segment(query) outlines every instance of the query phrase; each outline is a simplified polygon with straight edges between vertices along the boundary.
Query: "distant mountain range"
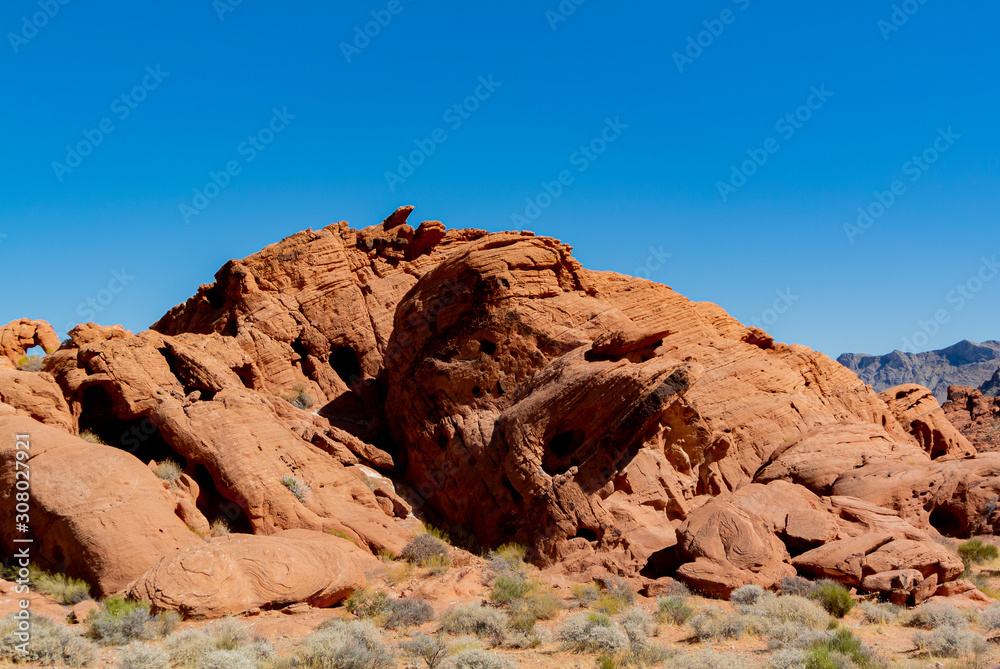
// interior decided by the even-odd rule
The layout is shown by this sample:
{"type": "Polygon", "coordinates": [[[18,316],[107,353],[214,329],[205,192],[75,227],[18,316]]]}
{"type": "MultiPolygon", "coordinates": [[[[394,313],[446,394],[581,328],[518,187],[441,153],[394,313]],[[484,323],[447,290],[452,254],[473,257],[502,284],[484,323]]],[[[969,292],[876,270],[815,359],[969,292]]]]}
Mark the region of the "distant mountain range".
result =
{"type": "Polygon", "coordinates": [[[920,353],[905,353],[897,350],[885,355],[876,355],[845,353],[837,359],[841,364],[855,372],[864,382],[873,386],[876,392],[905,383],[917,383],[930,389],[941,403],[947,401],[947,386],[957,385],[981,388],[985,394],[996,396],[1000,390],[1000,341],[988,341],[980,343],[964,340],[944,349],[920,353]]]}

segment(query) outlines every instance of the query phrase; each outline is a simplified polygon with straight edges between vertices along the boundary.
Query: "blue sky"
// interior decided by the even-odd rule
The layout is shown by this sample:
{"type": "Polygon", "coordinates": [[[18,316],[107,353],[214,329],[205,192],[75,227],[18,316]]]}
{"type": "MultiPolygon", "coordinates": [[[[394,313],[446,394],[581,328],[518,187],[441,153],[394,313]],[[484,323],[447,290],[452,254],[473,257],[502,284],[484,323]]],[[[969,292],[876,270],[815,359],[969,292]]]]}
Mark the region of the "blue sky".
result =
{"type": "Polygon", "coordinates": [[[158,3],[13,0],[0,8],[3,159],[0,169],[0,256],[6,268],[0,322],[25,316],[48,319],[60,331],[84,319],[141,330],[196,291],[228,259],[247,255],[298,230],[347,219],[356,227],[374,224],[403,203],[417,206],[411,222],[437,218],[450,227],[525,228],[569,242],[586,267],[649,276],[695,299],[714,301],[745,322],[757,322],[782,341],[800,343],[828,353],[939,349],[962,339],[1000,339],[993,254],[1000,254],[1000,134],[995,33],[1000,7],[991,3],[904,2],[765,3],[760,0],[608,3],[595,0],[482,3],[401,0],[277,3],[198,0],[158,3]]]}

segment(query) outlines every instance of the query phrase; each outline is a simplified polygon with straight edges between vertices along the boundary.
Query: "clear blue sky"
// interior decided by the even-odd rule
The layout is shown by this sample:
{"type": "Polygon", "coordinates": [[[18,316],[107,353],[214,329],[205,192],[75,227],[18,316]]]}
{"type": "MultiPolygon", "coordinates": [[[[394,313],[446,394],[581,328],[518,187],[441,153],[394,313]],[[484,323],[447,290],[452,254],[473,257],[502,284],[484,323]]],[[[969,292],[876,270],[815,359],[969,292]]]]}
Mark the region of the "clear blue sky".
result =
{"type": "Polygon", "coordinates": [[[417,205],[411,220],[440,219],[448,226],[503,230],[521,226],[568,241],[586,267],[647,275],[695,299],[715,301],[744,322],[758,321],[780,340],[807,345],[834,356],[846,351],[883,353],[915,341],[914,350],[939,349],[961,339],[1000,339],[1000,282],[980,260],[1000,253],[1000,128],[996,4],[910,0],[893,25],[893,2],[767,3],[760,1],[581,3],[570,16],[559,15],[560,1],[481,3],[418,0],[278,3],[195,0],[161,3],[12,0],[0,8],[3,152],[0,174],[0,253],[6,281],[0,300],[0,322],[25,316],[48,319],[62,333],[70,323],[89,320],[141,330],[204,284],[227,259],[245,256],[298,230],[348,219],[356,228],[378,222],[399,205],[417,205]],[[860,234],[848,234],[861,206],[878,213],[877,190],[895,201],[860,234]],[[544,192],[542,182],[562,193],[535,212],[524,201],[544,192]],[[419,165],[401,181],[386,176],[414,151],[419,165]],[[210,171],[228,185],[201,202],[193,192],[210,182],[210,171]],[[745,179],[731,173],[752,155],[768,160],[745,179]],[[102,126],[114,129],[88,151],[102,126]],[[368,42],[355,36],[375,19],[368,42]],[[934,164],[910,162],[928,150],[934,164]],[[83,144],[79,161],[66,148],[83,144]]]}

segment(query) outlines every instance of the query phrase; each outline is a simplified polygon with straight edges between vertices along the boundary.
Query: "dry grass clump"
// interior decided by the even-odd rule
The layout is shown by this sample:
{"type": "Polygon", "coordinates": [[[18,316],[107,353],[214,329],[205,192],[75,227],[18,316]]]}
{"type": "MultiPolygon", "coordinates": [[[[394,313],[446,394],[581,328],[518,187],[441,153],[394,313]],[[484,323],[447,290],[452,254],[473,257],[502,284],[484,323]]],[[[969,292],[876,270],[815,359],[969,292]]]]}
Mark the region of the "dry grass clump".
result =
{"type": "Polygon", "coordinates": [[[882,625],[893,624],[899,622],[905,610],[901,607],[897,605],[872,602],[864,602],[858,605],[863,617],[863,623],[873,625],[882,625]]]}
{"type": "Polygon", "coordinates": [[[402,550],[399,558],[417,566],[428,567],[435,573],[441,573],[451,566],[450,551],[449,546],[443,538],[430,531],[415,536],[402,550]]]}
{"type": "Polygon", "coordinates": [[[928,632],[914,632],[913,637],[914,644],[919,650],[923,650],[936,657],[959,658],[971,655],[979,655],[985,652],[987,648],[987,640],[981,635],[966,629],[950,625],[944,625],[935,628],[928,632]]]}
{"type": "Polygon", "coordinates": [[[202,669],[210,659],[218,665],[228,661],[233,667],[238,666],[238,662],[255,662],[254,666],[264,661],[272,660],[275,656],[275,650],[269,643],[253,635],[249,629],[235,619],[226,618],[207,625],[199,629],[187,629],[172,635],[165,641],[164,645],[174,666],[185,669],[202,669]],[[220,650],[227,655],[219,655],[220,650]],[[246,659],[242,661],[237,655],[246,659]]]}
{"type": "Polygon", "coordinates": [[[11,615],[0,620],[0,659],[7,663],[19,664],[24,663],[40,663],[44,666],[64,665],[71,667],[87,666],[96,661],[98,654],[96,645],[65,625],[56,625],[47,618],[34,616],[30,619],[28,632],[22,629],[21,622],[11,615]],[[30,634],[30,640],[24,648],[28,653],[21,653],[17,646],[26,642],[16,634],[30,634]]]}
{"type": "Polygon", "coordinates": [[[395,658],[387,646],[382,642],[379,632],[371,621],[331,619],[322,624],[318,630],[302,639],[294,655],[294,666],[306,669],[388,669],[395,666],[395,658]]]}
{"type": "Polygon", "coordinates": [[[934,629],[947,626],[963,629],[968,627],[968,621],[958,609],[952,605],[944,602],[933,602],[922,605],[914,610],[907,621],[908,626],[926,629],[934,629]]]}
{"type": "Polygon", "coordinates": [[[411,637],[400,642],[400,648],[411,657],[417,657],[424,661],[428,669],[436,669],[448,653],[448,646],[440,636],[430,636],[422,633],[418,633],[411,637]]]}
{"type": "Polygon", "coordinates": [[[54,598],[60,604],[71,606],[85,600],[91,599],[89,586],[85,581],[68,577],[64,574],[47,572],[32,565],[29,569],[29,579],[34,590],[54,598]]]}
{"type": "Polygon", "coordinates": [[[292,391],[284,393],[281,397],[297,408],[304,410],[311,408],[315,403],[313,398],[308,392],[308,385],[303,382],[299,382],[293,387],[292,391]]]}
{"type": "Polygon", "coordinates": [[[118,656],[117,669],[169,669],[169,655],[162,647],[149,645],[139,642],[133,642],[121,650],[118,656]]]}
{"type": "Polygon", "coordinates": [[[93,610],[86,619],[88,637],[105,645],[124,645],[134,641],[159,639],[174,631],[180,623],[180,617],[176,612],[166,611],[152,616],[148,603],[125,599],[117,596],[105,600],[98,609],[93,610]]]}
{"type": "Polygon", "coordinates": [[[766,593],[765,589],[759,585],[753,584],[748,584],[735,589],[730,596],[730,601],[735,604],[744,605],[752,605],[766,593]]]}
{"type": "Polygon", "coordinates": [[[418,598],[404,598],[389,600],[387,610],[384,617],[383,626],[387,629],[399,629],[423,624],[434,619],[434,610],[425,600],[418,598]]]}
{"type": "Polygon", "coordinates": [[[498,645],[502,643],[509,626],[509,620],[503,612],[476,604],[468,604],[455,607],[446,612],[441,619],[442,630],[451,634],[473,634],[478,637],[486,639],[494,645],[498,645]]]}
{"type": "Polygon", "coordinates": [[[517,669],[518,665],[511,658],[492,652],[474,648],[460,651],[444,660],[441,664],[441,669],[517,669]]]}
{"type": "Polygon", "coordinates": [[[92,431],[88,430],[84,430],[79,433],[79,438],[88,443],[100,445],[108,445],[97,434],[92,431]]]}
{"type": "Polygon", "coordinates": [[[311,486],[304,482],[292,476],[285,476],[280,479],[280,483],[288,489],[295,497],[298,501],[304,503],[311,489],[311,486]]]}
{"type": "Polygon", "coordinates": [[[175,461],[171,459],[167,459],[157,463],[153,471],[156,476],[172,484],[179,478],[183,471],[180,465],[175,461]]]}

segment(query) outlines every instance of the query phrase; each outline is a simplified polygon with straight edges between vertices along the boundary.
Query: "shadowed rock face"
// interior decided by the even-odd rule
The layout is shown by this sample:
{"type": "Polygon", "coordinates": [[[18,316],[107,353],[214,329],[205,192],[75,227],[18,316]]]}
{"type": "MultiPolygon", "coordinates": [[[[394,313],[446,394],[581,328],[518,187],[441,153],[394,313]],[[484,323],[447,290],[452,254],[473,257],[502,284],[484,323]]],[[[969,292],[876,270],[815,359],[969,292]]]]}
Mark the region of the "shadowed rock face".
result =
{"type": "Polygon", "coordinates": [[[360,551],[400,550],[415,526],[406,497],[417,510],[489,547],[511,540],[529,545],[537,564],[585,578],[609,571],[646,581],[676,575],[706,593],[724,597],[746,582],[773,587],[797,565],[909,601],[959,591],[952,569],[929,570],[932,536],[1000,527],[994,492],[997,465],[952,428],[928,390],[912,385],[880,398],[844,367],[805,347],[781,344],[759,329],[745,327],[714,304],[691,302],[663,284],[582,268],[564,243],[528,233],[449,230],[434,220],[410,227],[405,206],[377,226],[354,231],[344,223],[298,233],[247,258],[228,262],[192,299],[172,309],[149,331],[134,334],[121,328],[80,324],[40,372],[0,371],[0,428],[50,430],[84,481],[105,475],[108,467],[134,472],[138,487],[127,494],[155,501],[152,522],[178,530],[148,542],[149,527],[114,518],[115,537],[75,517],[106,496],[124,495],[112,481],[67,503],[56,489],[42,491],[42,502],[62,524],[45,558],[53,565],[80,565],[90,551],[109,552],[108,541],[122,541],[134,551],[127,563],[110,557],[75,570],[108,592],[123,587],[157,605],[212,616],[297,600],[331,604],[359,584],[360,551]],[[205,560],[215,556],[231,578],[256,583],[291,559],[300,571],[280,588],[220,590],[219,605],[205,599],[205,560]],[[203,532],[218,514],[228,518],[235,538],[204,543],[184,526],[203,532]],[[176,459],[184,473],[172,484],[156,480],[146,465],[176,459]],[[88,445],[71,435],[92,431],[111,446],[88,445]],[[345,533],[360,549],[340,550],[330,532],[345,533]],[[852,541],[874,533],[881,541],[857,547],[852,541]],[[337,564],[337,574],[315,573],[324,561],[337,564]],[[847,552],[817,550],[840,541],[847,552]]]}

